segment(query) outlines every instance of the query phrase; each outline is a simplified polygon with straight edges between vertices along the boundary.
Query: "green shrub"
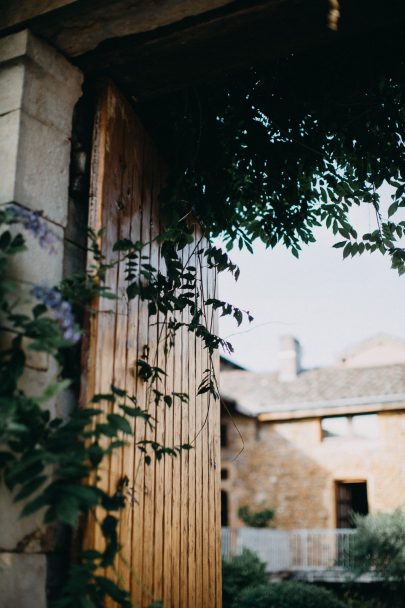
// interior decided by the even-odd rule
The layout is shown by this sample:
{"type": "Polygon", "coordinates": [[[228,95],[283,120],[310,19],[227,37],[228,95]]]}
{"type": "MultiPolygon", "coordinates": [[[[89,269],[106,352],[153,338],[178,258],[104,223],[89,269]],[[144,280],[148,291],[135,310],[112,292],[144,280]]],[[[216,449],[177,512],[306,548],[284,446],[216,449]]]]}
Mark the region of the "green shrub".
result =
{"type": "Polygon", "coordinates": [[[267,576],[265,570],[265,563],[261,561],[255,553],[247,549],[243,549],[242,554],[223,560],[222,572],[223,584],[223,608],[231,608],[235,599],[240,593],[244,589],[249,586],[267,583],[267,576]]]}
{"type": "Polygon", "coordinates": [[[355,521],[357,529],[355,534],[351,540],[351,555],[353,571],[357,574],[372,571],[389,581],[401,584],[405,584],[405,510],[397,509],[392,513],[386,513],[370,514],[366,516],[356,516],[355,521]]]}
{"type": "Polygon", "coordinates": [[[323,588],[308,584],[296,582],[282,582],[280,583],[255,585],[245,589],[239,595],[233,603],[232,608],[346,608],[344,604],[336,598],[332,592],[323,588]]]}
{"type": "Polygon", "coordinates": [[[275,509],[265,508],[252,512],[248,506],[243,506],[239,508],[238,513],[239,518],[248,526],[254,527],[261,528],[267,527],[269,522],[274,518],[275,513],[275,509]]]}
{"type": "Polygon", "coordinates": [[[346,596],[345,599],[348,608],[393,608],[391,603],[384,602],[380,599],[367,599],[357,596],[346,596]]]}

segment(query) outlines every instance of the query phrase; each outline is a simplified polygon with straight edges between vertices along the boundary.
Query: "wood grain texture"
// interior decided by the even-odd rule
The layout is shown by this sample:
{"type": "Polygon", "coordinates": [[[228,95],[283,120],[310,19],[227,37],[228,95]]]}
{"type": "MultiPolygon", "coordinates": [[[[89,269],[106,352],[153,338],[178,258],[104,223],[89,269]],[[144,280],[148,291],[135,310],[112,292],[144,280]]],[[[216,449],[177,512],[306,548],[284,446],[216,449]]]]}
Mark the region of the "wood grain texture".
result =
{"type": "MultiPolygon", "coordinates": [[[[101,487],[114,491],[121,479],[127,478],[126,505],[120,519],[119,536],[122,550],[115,567],[107,573],[130,590],[134,606],[146,606],[155,600],[163,600],[165,608],[220,608],[220,526],[218,506],[219,472],[219,405],[205,394],[196,396],[203,373],[211,362],[199,338],[185,328],[178,332],[171,348],[165,351],[166,319],[161,315],[148,317],[147,303],[138,300],[126,301],[125,265],[120,263],[108,270],[108,283],[121,296],[116,302],[100,298],[94,305],[97,312],[89,322],[85,401],[96,392],[108,393],[111,384],[124,388],[137,398],[138,405],[147,409],[156,422],[152,428],[138,419],[133,425],[134,435],[125,447],[110,458],[99,472],[101,487]],[[147,465],[136,443],[145,439],[172,447],[191,442],[194,448],[175,457],[166,456],[147,465]],[[138,377],[136,360],[145,354],[149,363],[165,369],[167,374],[152,387],[138,377]],[[164,394],[189,393],[189,404],[174,398],[171,408],[155,402],[151,388],[156,388],[164,394]]],[[[154,239],[161,229],[158,204],[158,196],[165,177],[166,170],[153,144],[128,103],[111,83],[105,83],[100,94],[95,125],[91,191],[90,226],[96,230],[103,228],[99,244],[108,262],[117,258],[111,247],[117,239],[128,238],[150,243],[144,251],[151,265],[164,270],[159,248],[154,239]]],[[[215,274],[205,267],[198,250],[203,241],[199,229],[195,226],[195,241],[181,252],[183,261],[199,269],[199,280],[196,297],[201,302],[215,293],[215,274]]],[[[103,541],[94,520],[87,524],[86,545],[102,549],[103,541]]],[[[184,310],[177,319],[187,322],[190,314],[184,310]]],[[[212,327],[216,320],[207,309],[207,321],[212,327]]],[[[110,403],[104,407],[107,412],[113,411],[110,403]]]]}

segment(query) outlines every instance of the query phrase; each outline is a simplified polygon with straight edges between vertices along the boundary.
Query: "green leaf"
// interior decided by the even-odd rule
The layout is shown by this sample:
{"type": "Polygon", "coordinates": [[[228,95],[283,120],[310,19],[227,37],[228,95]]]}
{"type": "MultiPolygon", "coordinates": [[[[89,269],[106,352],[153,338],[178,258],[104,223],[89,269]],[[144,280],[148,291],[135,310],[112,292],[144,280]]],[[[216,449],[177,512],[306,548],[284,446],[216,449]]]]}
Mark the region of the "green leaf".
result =
{"type": "Polygon", "coordinates": [[[21,513],[20,517],[26,517],[36,512],[47,504],[47,498],[45,495],[41,494],[41,495],[26,504],[22,510],[21,513]]]}
{"type": "Polygon", "coordinates": [[[107,418],[109,422],[114,428],[123,432],[130,435],[132,434],[132,430],[130,425],[127,419],[117,414],[109,414],[108,413],[107,418]]]}
{"type": "Polygon", "coordinates": [[[72,381],[69,379],[64,379],[55,384],[49,385],[37,399],[38,403],[42,404],[55,397],[65,390],[71,385],[72,381]]]}
{"type": "Polygon", "coordinates": [[[47,312],[47,307],[43,304],[37,304],[33,309],[33,315],[35,319],[36,319],[42,315],[43,314],[47,312]]]}
{"type": "Polygon", "coordinates": [[[97,576],[95,579],[97,583],[104,593],[111,597],[114,601],[120,602],[127,597],[127,593],[123,590],[111,580],[105,577],[97,576]]]}
{"type": "Polygon", "coordinates": [[[134,246],[133,245],[132,241],[128,239],[121,239],[116,242],[113,246],[113,251],[125,251],[132,250],[134,246]]]}
{"type": "Polygon", "coordinates": [[[81,509],[77,500],[75,497],[65,494],[59,497],[59,501],[51,506],[46,512],[44,518],[45,523],[59,522],[64,523],[73,527],[77,524],[81,509]]]}
{"type": "Polygon", "coordinates": [[[347,258],[350,254],[351,253],[352,245],[350,242],[347,242],[343,250],[343,259],[347,258]]]}
{"type": "Polygon", "coordinates": [[[239,309],[235,309],[233,315],[237,322],[238,326],[238,327],[242,324],[243,318],[242,310],[241,312],[239,309]]]}
{"type": "Polygon", "coordinates": [[[80,484],[69,484],[63,483],[63,492],[68,495],[73,496],[83,502],[87,505],[97,504],[101,496],[101,492],[99,488],[87,486],[80,484]]]}
{"type": "Polygon", "coordinates": [[[389,206],[388,211],[388,217],[389,217],[393,216],[396,212],[398,208],[399,204],[399,202],[394,202],[389,206]]]}
{"type": "Polygon", "coordinates": [[[114,394],[95,394],[91,400],[92,403],[98,403],[104,401],[110,402],[113,403],[115,402],[115,398],[114,394]]]}
{"type": "Polygon", "coordinates": [[[82,560],[89,560],[93,561],[101,558],[102,557],[102,553],[96,550],[92,549],[88,550],[86,550],[81,552],[80,556],[82,560]]]}
{"type": "Polygon", "coordinates": [[[127,295],[129,300],[133,299],[140,294],[140,288],[141,290],[139,283],[135,282],[134,282],[127,287],[127,295]]]}
{"type": "Polygon", "coordinates": [[[11,242],[11,233],[8,231],[6,231],[2,233],[0,237],[0,249],[4,251],[8,248],[11,242]]]}
{"type": "Polygon", "coordinates": [[[163,399],[164,399],[164,403],[170,408],[172,406],[173,400],[171,396],[169,395],[165,395],[163,399]]]}
{"type": "Polygon", "coordinates": [[[120,397],[122,397],[126,396],[126,391],[123,389],[121,389],[113,385],[111,385],[111,389],[112,393],[120,397]]]}
{"type": "Polygon", "coordinates": [[[17,502],[29,496],[37,490],[48,478],[46,475],[42,475],[25,484],[21,490],[17,494],[14,498],[15,502],[17,502]]]}

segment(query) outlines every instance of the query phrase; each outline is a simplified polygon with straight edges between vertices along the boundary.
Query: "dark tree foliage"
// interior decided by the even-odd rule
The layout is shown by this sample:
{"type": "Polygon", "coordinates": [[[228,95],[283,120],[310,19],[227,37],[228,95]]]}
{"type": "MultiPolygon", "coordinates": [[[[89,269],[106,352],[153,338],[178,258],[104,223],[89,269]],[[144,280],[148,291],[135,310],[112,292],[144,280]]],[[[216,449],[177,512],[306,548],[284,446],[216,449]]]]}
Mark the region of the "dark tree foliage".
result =
{"type": "Polygon", "coordinates": [[[404,48],[399,33],[382,31],[373,35],[285,57],[268,66],[252,68],[242,74],[231,75],[217,82],[172,95],[140,108],[169,162],[170,170],[169,183],[162,197],[167,216],[180,218],[192,212],[212,235],[224,234],[230,249],[234,243],[249,248],[253,239],[259,238],[268,246],[273,247],[281,242],[297,256],[302,243],[314,242],[313,229],[324,222],[338,236],[345,256],[376,250],[391,253],[394,267],[401,271],[405,255],[396,242],[403,234],[405,223],[395,217],[396,223],[380,213],[378,188],[386,181],[394,190],[389,216],[394,216],[399,207],[404,205],[404,174],[403,137],[405,124],[404,97],[404,48]],[[349,207],[363,203],[372,205],[376,217],[375,232],[358,237],[348,218],[349,207]]]}

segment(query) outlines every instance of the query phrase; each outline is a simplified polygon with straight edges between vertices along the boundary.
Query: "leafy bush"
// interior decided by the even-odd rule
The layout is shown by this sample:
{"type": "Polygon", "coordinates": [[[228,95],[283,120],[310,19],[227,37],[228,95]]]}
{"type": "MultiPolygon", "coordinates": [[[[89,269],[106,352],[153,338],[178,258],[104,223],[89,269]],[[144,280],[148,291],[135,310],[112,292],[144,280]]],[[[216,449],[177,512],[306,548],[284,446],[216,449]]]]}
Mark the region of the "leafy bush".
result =
{"type": "Polygon", "coordinates": [[[244,588],[254,585],[266,584],[267,580],[267,576],[265,570],[265,563],[261,561],[255,553],[247,549],[243,549],[242,554],[223,560],[222,572],[223,576],[223,608],[231,608],[235,599],[241,592],[244,588]]]}
{"type": "Polygon", "coordinates": [[[392,513],[370,514],[366,516],[355,516],[355,522],[358,529],[351,542],[352,569],[357,575],[371,570],[388,581],[405,584],[405,510],[397,509],[392,513]]]}
{"type": "Polygon", "coordinates": [[[264,584],[249,587],[242,591],[233,603],[232,608],[340,608],[346,608],[344,604],[336,598],[332,592],[323,588],[308,584],[296,582],[280,582],[282,583],[264,584]]]}
{"type": "Polygon", "coordinates": [[[352,596],[348,595],[344,597],[348,608],[393,608],[392,603],[383,602],[380,598],[367,598],[367,599],[357,595],[352,596]]]}
{"type": "Polygon", "coordinates": [[[274,518],[275,513],[275,509],[264,508],[253,513],[248,506],[243,506],[239,508],[238,513],[239,518],[248,526],[254,527],[261,528],[267,527],[268,523],[274,518]]]}
{"type": "Polygon", "coordinates": [[[245,548],[242,554],[223,561],[223,608],[345,608],[345,604],[338,600],[332,592],[312,585],[295,582],[269,583],[264,564],[255,553],[245,548]]]}

